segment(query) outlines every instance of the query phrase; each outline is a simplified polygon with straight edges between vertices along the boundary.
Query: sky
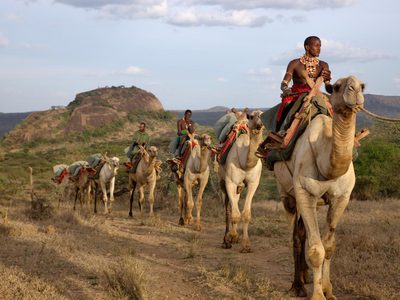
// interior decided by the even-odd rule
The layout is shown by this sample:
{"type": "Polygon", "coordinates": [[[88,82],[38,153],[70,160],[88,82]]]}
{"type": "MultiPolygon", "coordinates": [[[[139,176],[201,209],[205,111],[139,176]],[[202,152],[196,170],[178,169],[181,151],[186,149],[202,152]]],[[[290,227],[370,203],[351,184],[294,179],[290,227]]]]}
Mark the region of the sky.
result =
{"type": "Polygon", "coordinates": [[[332,73],[332,81],[353,74],[366,83],[366,93],[385,95],[400,95],[400,37],[397,23],[400,16],[400,1],[393,0],[156,0],[0,0],[0,112],[18,112],[46,110],[55,105],[67,105],[77,93],[107,86],[135,86],[151,92],[159,98],[165,109],[204,109],[219,105],[230,107],[270,107],[280,102],[280,84],[289,61],[304,54],[303,42],[307,36],[314,35],[321,37],[322,45],[320,59],[328,63],[332,73]]]}

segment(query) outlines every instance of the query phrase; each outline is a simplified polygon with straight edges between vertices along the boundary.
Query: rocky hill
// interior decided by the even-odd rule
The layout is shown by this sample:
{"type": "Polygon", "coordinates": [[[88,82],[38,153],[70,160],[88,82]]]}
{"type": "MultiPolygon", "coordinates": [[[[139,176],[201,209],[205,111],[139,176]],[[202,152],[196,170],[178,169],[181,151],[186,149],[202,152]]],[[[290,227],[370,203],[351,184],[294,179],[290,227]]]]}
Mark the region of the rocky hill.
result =
{"type": "Polygon", "coordinates": [[[122,87],[101,88],[77,94],[75,98],[67,107],[59,108],[55,108],[45,111],[31,113],[25,119],[6,135],[3,142],[6,145],[17,145],[42,140],[52,140],[56,139],[61,140],[67,135],[79,135],[91,131],[96,131],[99,136],[101,130],[109,129],[107,131],[118,128],[128,128],[132,127],[131,130],[136,130],[137,125],[136,120],[145,121],[150,112],[159,113],[164,113],[162,104],[156,96],[151,93],[133,86],[128,88],[122,87]]]}

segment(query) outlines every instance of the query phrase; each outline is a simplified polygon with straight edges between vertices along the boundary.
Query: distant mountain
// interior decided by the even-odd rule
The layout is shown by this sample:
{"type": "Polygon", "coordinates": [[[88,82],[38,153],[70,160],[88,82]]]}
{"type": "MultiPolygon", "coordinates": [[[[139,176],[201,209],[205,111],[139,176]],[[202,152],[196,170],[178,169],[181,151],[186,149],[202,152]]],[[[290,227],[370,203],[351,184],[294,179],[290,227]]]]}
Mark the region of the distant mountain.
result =
{"type": "MultiPolygon", "coordinates": [[[[54,133],[63,134],[66,132],[78,132],[91,127],[97,128],[109,123],[116,119],[129,115],[129,112],[135,110],[162,110],[162,104],[154,95],[150,93],[135,87],[128,88],[122,87],[113,87],[109,88],[103,88],[78,94],[75,99],[66,108],[54,106],[53,109],[45,112],[31,113],[0,113],[0,137],[13,128],[22,121],[29,115],[29,119],[22,122],[35,126],[33,131],[23,129],[25,125],[18,125],[21,128],[10,134],[15,137],[18,132],[18,140],[31,140],[37,137],[48,137],[54,136],[54,133]],[[50,129],[58,126],[59,129],[50,129]],[[53,135],[48,134],[51,131],[53,135]]],[[[381,95],[365,94],[365,107],[372,112],[383,116],[396,117],[400,117],[400,96],[385,96],[381,95]]],[[[213,126],[218,119],[225,114],[228,107],[222,106],[215,106],[208,109],[198,110],[193,110],[193,120],[202,125],[213,126]]],[[[373,121],[360,112],[357,117],[358,127],[363,127],[370,126],[373,121]]],[[[178,119],[183,116],[184,110],[170,110],[178,119]]],[[[264,111],[269,108],[257,108],[264,111]]]]}
{"type": "MultiPolygon", "coordinates": [[[[385,96],[381,95],[365,94],[365,108],[374,113],[384,116],[393,117],[400,116],[400,96],[385,96]]],[[[202,125],[213,126],[220,117],[224,115],[228,107],[222,106],[215,106],[208,109],[200,110],[192,110],[193,114],[192,118],[196,122],[202,125]]],[[[373,121],[362,113],[359,113],[357,117],[359,127],[369,126],[373,121]]],[[[171,112],[175,114],[178,118],[183,116],[185,110],[172,110],[171,112]]],[[[250,108],[250,110],[258,109],[264,111],[270,108],[250,108]]]]}
{"type": "Polygon", "coordinates": [[[31,112],[24,112],[22,113],[0,113],[0,138],[2,138],[6,133],[12,129],[19,123],[28,116],[31,112]]]}

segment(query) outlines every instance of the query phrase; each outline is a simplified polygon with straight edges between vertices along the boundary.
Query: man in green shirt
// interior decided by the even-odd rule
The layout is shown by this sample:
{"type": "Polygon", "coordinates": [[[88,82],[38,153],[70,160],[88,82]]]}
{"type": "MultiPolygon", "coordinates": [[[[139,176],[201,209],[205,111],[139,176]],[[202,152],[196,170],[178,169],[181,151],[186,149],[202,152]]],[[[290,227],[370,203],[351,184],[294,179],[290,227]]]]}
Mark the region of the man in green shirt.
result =
{"type": "Polygon", "coordinates": [[[132,144],[131,144],[127,153],[127,156],[133,164],[136,159],[137,161],[139,150],[139,145],[143,146],[146,149],[150,141],[150,137],[146,131],[146,124],[142,121],[139,125],[139,130],[137,130],[134,134],[132,138],[132,144]]]}

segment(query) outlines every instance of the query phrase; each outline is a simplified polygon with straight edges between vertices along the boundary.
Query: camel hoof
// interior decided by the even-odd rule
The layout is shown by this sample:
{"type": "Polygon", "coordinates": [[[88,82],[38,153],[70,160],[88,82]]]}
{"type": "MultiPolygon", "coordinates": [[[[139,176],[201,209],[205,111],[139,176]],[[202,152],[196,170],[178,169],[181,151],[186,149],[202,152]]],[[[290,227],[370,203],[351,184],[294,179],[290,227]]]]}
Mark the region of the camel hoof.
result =
{"type": "Polygon", "coordinates": [[[245,246],[241,248],[240,253],[252,253],[252,250],[250,246],[245,246]]]}
{"type": "Polygon", "coordinates": [[[201,231],[202,228],[201,225],[197,224],[195,227],[196,232],[197,231],[201,231]]]}
{"type": "Polygon", "coordinates": [[[304,286],[298,287],[296,288],[294,283],[289,291],[290,296],[295,297],[307,297],[307,291],[304,286]]]}
{"type": "Polygon", "coordinates": [[[225,236],[224,239],[222,246],[222,248],[227,249],[233,248],[232,247],[232,245],[228,238],[225,236]]]}
{"type": "Polygon", "coordinates": [[[337,298],[333,295],[332,295],[328,297],[327,295],[326,299],[329,300],[337,300],[337,298]]]}
{"type": "Polygon", "coordinates": [[[239,235],[236,235],[232,236],[231,234],[230,238],[230,242],[235,244],[239,242],[239,235]]]}
{"type": "Polygon", "coordinates": [[[131,211],[129,213],[129,217],[133,217],[133,215],[131,211]]]}
{"type": "Polygon", "coordinates": [[[312,295],[311,300],[326,300],[325,296],[322,294],[313,294],[313,297],[312,295]]]}
{"type": "Polygon", "coordinates": [[[232,248],[232,244],[229,242],[224,241],[222,245],[222,248],[225,249],[231,249],[232,248]]]}
{"type": "Polygon", "coordinates": [[[185,224],[184,219],[181,217],[179,220],[179,225],[184,226],[185,224]]]}

